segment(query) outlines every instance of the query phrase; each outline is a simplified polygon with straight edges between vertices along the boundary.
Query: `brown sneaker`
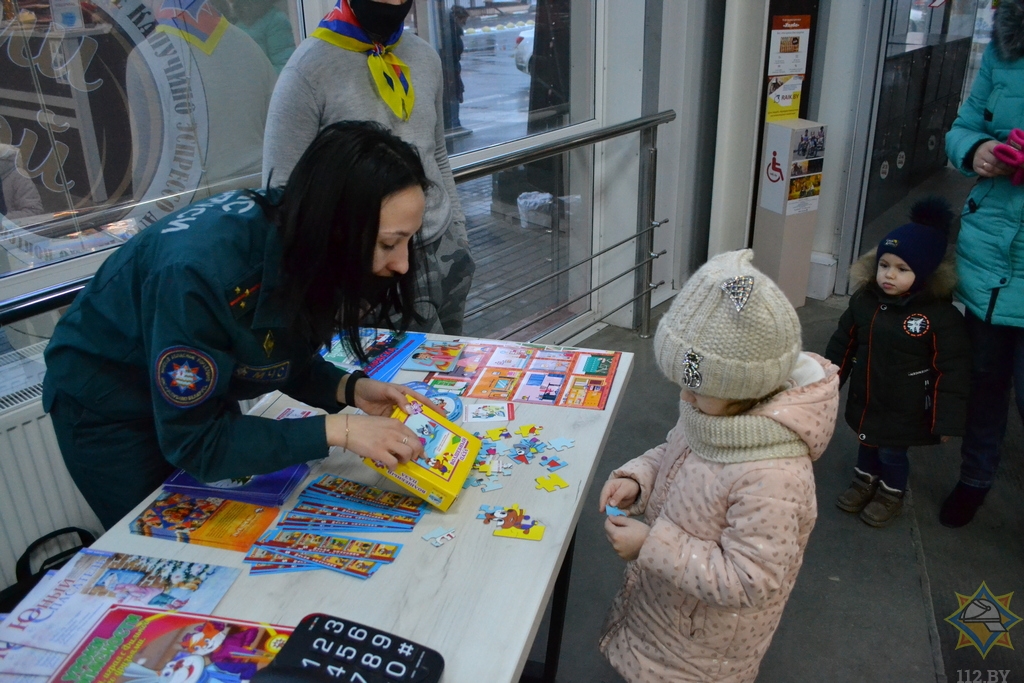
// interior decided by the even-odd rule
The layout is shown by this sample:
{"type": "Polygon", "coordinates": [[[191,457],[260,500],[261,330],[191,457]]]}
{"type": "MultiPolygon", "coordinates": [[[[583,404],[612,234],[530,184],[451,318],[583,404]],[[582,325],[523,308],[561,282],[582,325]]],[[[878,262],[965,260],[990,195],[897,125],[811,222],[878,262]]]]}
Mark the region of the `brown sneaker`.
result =
{"type": "Polygon", "coordinates": [[[895,520],[901,512],[905,492],[889,488],[882,483],[872,499],[860,514],[860,519],[870,526],[877,527],[882,527],[886,526],[895,520]]]}
{"type": "Polygon", "coordinates": [[[853,513],[859,513],[868,505],[874,496],[879,486],[879,478],[855,469],[855,476],[849,488],[837,498],[836,505],[842,510],[853,513]]]}

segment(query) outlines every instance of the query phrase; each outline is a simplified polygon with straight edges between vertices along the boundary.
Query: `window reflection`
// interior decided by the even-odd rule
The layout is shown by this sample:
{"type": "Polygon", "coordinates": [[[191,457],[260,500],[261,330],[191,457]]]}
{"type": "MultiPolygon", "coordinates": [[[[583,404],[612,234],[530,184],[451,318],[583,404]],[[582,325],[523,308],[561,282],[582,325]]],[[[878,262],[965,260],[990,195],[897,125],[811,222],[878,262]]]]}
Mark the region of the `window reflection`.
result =
{"type": "MultiPolygon", "coordinates": [[[[276,77],[298,43],[297,4],[286,0],[0,0],[0,170],[4,199],[0,204],[0,277],[116,245],[168,213],[217,191],[259,184],[266,110],[276,77]]],[[[450,153],[483,148],[593,118],[594,0],[428,0],[416,3],[409,20],[417,33],[436,47],[442,59],[445,78],[445,124],[450,153]]],[[[542,192],[557,198],[566,194],[560,160],[498,174],[492,180],[493,204],[509,215],[517,215],[517,198],[524,192],[542,192]]],[[[319,15],[328,3],[306,0],[306,12],[319,15]]]]}
{"type": "Polygon", "coordinates": [[[277,74],[296,45],[297,32],[283,0],[51,0],[47,2],[3,0],[3,18],[0,22],[0,171],[5,195],[0,207],[0,276],[116,245],[162,216],[219,190],[259,184],[266,110],[277,74]]]}

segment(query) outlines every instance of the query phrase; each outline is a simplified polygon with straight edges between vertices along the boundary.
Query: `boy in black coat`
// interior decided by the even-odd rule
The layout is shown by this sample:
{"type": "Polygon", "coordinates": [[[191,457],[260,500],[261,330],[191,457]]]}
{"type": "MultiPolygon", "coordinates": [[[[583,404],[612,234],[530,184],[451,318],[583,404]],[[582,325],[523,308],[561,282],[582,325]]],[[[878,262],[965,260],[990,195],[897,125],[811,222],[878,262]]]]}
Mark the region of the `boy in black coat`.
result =
{"type": "Polygon", "coordinates": [[[860,445],[853,483],[836,501],[839,508],[860,514],[862,520],[871,526],[885,526],[900,514],[909,473],[908,447],[933,444],[964,433],[970,363],[967,335],[962,314],[952,305],[951,297],[956,281],[954,260],[945,258],[951,212],[944,199],[932,198],[913,205],[910,222],[895,229],[851,268],[851,281],[859,286],[826,349],[826,357],[840,367],[841,382],[851,379],[845,419],[857,433],[860,445]]]}

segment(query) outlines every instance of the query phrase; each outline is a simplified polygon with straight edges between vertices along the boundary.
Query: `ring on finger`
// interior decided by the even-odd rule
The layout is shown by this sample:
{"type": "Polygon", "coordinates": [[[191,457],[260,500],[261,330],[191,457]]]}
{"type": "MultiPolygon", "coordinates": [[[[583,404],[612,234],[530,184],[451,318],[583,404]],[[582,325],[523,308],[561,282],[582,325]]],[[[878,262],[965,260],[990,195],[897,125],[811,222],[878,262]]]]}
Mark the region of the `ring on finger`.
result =
{"type": "Polygon", "coordinates": [[[403,445],[407,445],[408,443],[408,437],[404,437],[406,438],[403,438],[402,443],[403,445]]]}

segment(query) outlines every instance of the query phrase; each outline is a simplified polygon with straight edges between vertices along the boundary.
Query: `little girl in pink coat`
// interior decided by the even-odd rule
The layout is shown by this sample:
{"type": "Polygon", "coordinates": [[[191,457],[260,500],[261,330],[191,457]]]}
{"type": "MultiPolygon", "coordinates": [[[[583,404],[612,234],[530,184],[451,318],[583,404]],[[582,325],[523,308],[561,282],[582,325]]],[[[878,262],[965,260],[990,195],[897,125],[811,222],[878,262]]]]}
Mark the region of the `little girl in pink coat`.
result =
{"type": "Polygon", "coordinates": [[[751,250],[725,253],[710,260],[691,277],[659,324],[653,345],[661,371],[682,387],[679,421],[664,443],[615,470],[601,492],[600,507],[620,506],[630,515],[643,515],[643,521],[625,516],[608,516],[605,529],[614,550],[628,562],[624,582],[606,621],[599,647],[614,667],[629,682],[724,681],[739,683],[754,681],[796,579],[817,513],[812,462],[821,455],[833,434],[838,404],[838,369],[820,356],[801,352],[800,323],[793,308],[774,282],[751,265],[751,250]]]}

